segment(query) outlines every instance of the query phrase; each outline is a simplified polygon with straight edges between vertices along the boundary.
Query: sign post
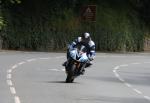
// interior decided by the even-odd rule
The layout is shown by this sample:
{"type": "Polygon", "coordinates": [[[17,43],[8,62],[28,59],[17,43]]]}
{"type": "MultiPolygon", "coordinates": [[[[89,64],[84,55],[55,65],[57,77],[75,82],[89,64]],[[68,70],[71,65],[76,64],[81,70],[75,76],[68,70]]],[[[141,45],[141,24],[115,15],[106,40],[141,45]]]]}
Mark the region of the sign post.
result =
{"type": "Polygon", "coordinates": [[[91,21],[95,22],[96,20],[96,5],[86,5],[88,6],[84,6],[81,11],[81,19],[84,21],[91,21]]]}

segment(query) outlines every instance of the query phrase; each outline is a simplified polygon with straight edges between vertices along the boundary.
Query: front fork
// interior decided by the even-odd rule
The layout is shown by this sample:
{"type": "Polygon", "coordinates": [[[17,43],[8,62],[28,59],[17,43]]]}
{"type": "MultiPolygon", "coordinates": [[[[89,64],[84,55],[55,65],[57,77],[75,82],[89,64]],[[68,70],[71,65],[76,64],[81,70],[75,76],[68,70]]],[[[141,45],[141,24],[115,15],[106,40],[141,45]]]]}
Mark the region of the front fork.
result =
{"type": "Polygon", "coordinates": [[[85,68],[82,66],[85,64],[81,63],[80,63],[76,61],[72,60],[68,60],[67,62],[68,62],[65,68],[66,69],[66,73],[68,73],[68,71],[69,71],[71,66],[74,65],[76,65],[75,71],[75,75],[76,74],[85,68]]]}

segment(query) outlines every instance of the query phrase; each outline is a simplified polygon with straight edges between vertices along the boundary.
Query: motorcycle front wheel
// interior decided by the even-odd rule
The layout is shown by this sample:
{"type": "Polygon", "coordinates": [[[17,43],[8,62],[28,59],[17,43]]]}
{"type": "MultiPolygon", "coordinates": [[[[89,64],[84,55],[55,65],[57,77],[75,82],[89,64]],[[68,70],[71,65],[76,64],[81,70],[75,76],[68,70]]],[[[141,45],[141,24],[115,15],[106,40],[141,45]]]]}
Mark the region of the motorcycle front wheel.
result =
{"type": "Polygon", "coordinates": [[[69,69],[67,74],[66,83],[72,83],[74,80],[74,73],[76,66],[74,63],[70,69],[69,69]]]}

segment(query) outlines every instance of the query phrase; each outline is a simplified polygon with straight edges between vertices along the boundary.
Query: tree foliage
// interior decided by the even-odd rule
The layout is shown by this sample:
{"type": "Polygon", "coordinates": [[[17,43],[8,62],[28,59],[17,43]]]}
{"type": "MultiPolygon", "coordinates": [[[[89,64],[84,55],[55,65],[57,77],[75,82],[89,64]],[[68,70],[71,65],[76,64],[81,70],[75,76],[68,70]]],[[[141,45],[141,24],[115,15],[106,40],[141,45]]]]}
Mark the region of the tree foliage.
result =
{"type": "Polygon", "coordinates": [[[82,33],[85,32],[90,32],[93,38],[96,43],[97,50],[106,51],[120,51],[124,50],[129,51],[139,51],[143,50],[143,42],[146,30],[149,26],[149,16],[150,12],[148,4],[150,0],[20,0],[4,0],[2,8],[2,15],[3,15],[0,19],[0,25],[5,21],[7,25],[3,31],[5,35],[4,39],[3,48],[14,49],[20,49],[43,50],[65,50],[67,44],[82,33]],[[97,9],[96,22],[93,22],[81,20],[81,8],[85,5],[96,5],[97,9]]]}

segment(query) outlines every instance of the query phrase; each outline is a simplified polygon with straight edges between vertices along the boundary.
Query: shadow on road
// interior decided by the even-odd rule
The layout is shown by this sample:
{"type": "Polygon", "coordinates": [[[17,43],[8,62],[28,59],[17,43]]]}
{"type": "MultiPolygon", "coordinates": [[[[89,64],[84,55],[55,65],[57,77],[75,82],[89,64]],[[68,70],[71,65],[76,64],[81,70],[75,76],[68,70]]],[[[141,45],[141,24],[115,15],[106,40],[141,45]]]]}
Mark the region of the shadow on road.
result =
{"type": "Polygon", "coordinates": [[[75,84],[73,83],[78,84],[80,83],[75,82],[71,83],[67,83],[64,81],[47,81],[44,83],[50,83],[57,84],[61,83],[59,84],[75,84]]]}
{"type": "Polygon", "coordinates": [[[47,81],[47,83],[67,83],[64,81],[47,81]]]}

